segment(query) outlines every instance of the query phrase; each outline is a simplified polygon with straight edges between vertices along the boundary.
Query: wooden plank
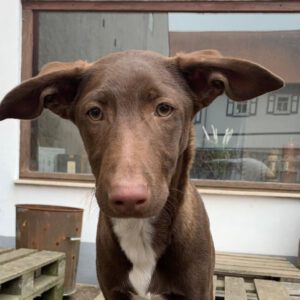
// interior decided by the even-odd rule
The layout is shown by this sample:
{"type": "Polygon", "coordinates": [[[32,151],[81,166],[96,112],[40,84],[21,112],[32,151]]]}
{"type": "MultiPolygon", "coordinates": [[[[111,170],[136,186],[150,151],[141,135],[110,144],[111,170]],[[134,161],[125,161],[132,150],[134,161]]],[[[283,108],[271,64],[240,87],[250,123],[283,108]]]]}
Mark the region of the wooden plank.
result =
{"type": "Polygon", "coordinates": [[[0,255],[0,265],[7,263],[11,261],[16,260],[31,254],[37,252],[37,250],[31,249],[30,249],[21,248],[16,250],[8,252],[5,253],[0,255]]]}
{"type": "MultiPolygon", "coordinates": [[[[121,0],[125,3],[138,2],[166,2],[164,3],[173,2],[181,2],[182,0],[121,0]]],[[[35,2],[57,2],[57,0],[21,0],[22,3],[35,2]]],[[[262,0],[231,0],[231,1],[228,2],[256,2],[257,3],[262,2],[262,0]]],[[[229,1],[225,0],[205,0],[203,1],[210,2],[227,2],[229,1]]],[[[107,2],[107,0],[85,0],[85,2],[107,2]]],[[[64,0],[67,2],[76,2],[74,3],[82,2],[82,0],[64,0]]],[[[200,0],[184,0],[186,2],[195,2],[200,0]]],[[[119,0],[108,0],[111,2],[115,2],[117,3],[121,1],[119,0]]],[[[264,0],[264,2],[271,2],[275,0],[273,0],[264,0]]],[[[292,0],[295,2],[300,1],[298,0],[292,0]]],[[[289,2],[289,0],[286,1],[289,2]]]]}
{"type": "MultiPolygon", "coordinates": [[[[245,289],[247,293],[250,292],[255,292],[256,290],[254,283],[255,282],[248,282],[244,281],[244,283],[245,289]]],[[[225,285],[224,278],[220,279],[217,279],[216,288],[216,289],[220,289],[224,290],[225,289],[225,285]]]]}
{"type": "Polygon", "coordinates": [[[41,251],[20,259],[19,260],[10,262],[1,266],[0,271],[0,284],[8,281],[18,277],[24,274],[45,266],[50,264],[58,260],[64,259],[65,254],[59,252],[41,251]]]}
{"type": "Polygon", "coordinates": [[[15,250],[12,248],[0,248],[0,255],[4,253],[5,253],[15,250]]]}
{"type": "Polygon", "coordinates": [[[279,264],[286,263],[289,261],[286,259],[273,259],[266,257],[267,258],[261,257],[249,257],[233,256],[217,255],[216,258],[218,260],[230,261],[253,262],[261,262],[272,263],[279,264]]]}
{"type": "Polygon", "coordinates": [[[213,277],[213,299],[215,299],[216,295],[217,280],[217,276],[215,274],[213,277]]]}
{"type": "Polygon", "coordinates": [[[216,266],[215,269],[217,270],[220,268],[227,268],[235,270],[239,270],[244,268],[248,270],[254,270],[260,272],[262,269],[262,271],[266,270],[267,272],[278,271],[284,273],[291,273],[296,275],[294,276],[300,276],[300,270],[294,266],[293,265],[286,268],[284,267],[282,268],[278,266],[257,265],[251,264],[240,264],[232,262],[231,264],[219,262],[216,262],[216,266]]]}
{"type": "MultiPolygon", "coordinates": [[[[281,286],[283,286],[290,296],[292,300],[300,300],[300,282],[297,283],[293,282],[282,282],[274,281],[277,286],[278,282],[281,286]]],[[[244,281],[244,288],[246,292],[247,298],[245,299],[250,300],[259,300],[257,293],[257,290],[254,281],[254,279],[249,281],[249,279],[246,281],[244,281]]],[[[219,277],[217,278],[216,287],[216,296],[222,298],[222,300],[225,296],[225,277],[219,277]]],[[[227,298],[224,299],[227,300],[227,298]]]]}
{"type": "Polygon", "coordinates": [[[228,252],[218,251],[217,253],[216,251],[216,256],[219,257],[223,256],[237,258],[253,258],[267,260],[277,260],[284,261],[288,260],[285,257],[279,256],[264,255],[248,254],[238,253],[228,252]]]}
{"type": "Polygon", "coordinates": [[[291,263],[286,259],[273,259],[261,257],[237,257],[239,256],[233,257],[221,255],[217,255],[216,257],[216,261],[227,261],[231,262],[258,263],[264,263],[278,265],[287,265],[285,264],[291,265],[291,263]]]}
{"type": "Polygon", "coordinates": [[[253,260],[255,261],[250,260],[230,259],[223,259],[217,258],[216,260],[216,264],[223,264],[234,265],[260,267],[274,268],[290,270],[294,270],[294,269],[298,270],[293,264],[288,261],[266,261],[260,260],[262,261],[253,260]]]}
{"type": "Polygon", "coordinates": [[[215,271],[216,274],[221,274],[237,276],[238,274],[240,277],[247,276],[268,276],[273,278],[288,279],[293,279],[300,280],[300,273],[297,269],[289,271],[290,270],[279,270],[275,268],[270,268],[266,269],[262,267],[262,268],[247,266],[238,266],[222,264],[216,264],[215,271]]]}
{"type": "Polygon", "coordinates": [[[260,280],[256,279],[254,280],[259,300],[291,300],[291,299],[286,288],[279,282],[272,281],[268,280],[260,280]]]}
{"type": "Polygon", "coordinates": [[[225,277],[225,300],[247,300],[247,295],[245,290],[244,281],[242,278],[229,277],[225,277]]]}
{"type": "Polygon", "coordinates": [[[300,283],[288,282],[281,282],[281,283],[288,291],[290,295],[299,296],[300,298],[300,283]]]}
{"type": "Polygon", "coordinates": [[[18,296],[6,294],[0,294],[0,300],[20,300],[20,297],[18,296]]]}
{"type": "MultiPolygon", "coordinates": [[[[33,35],[34,15],[32,11],[24,9],[22,11],[22,57],[21,76],[21,80],[23,81],[30,78],[32,76],[33,54],[33,35]]],[[[31,130],[30,121],[22,120],[20,124],[21,128],[20,141],[20,162],[19,160],[20,173],[21,175],[22,170],[29,170],[30,154],[31,156],[30,145],[30,138],[31,130]]]]}
{"type": "Polygon", "coordinates": [[[217,255],[219,256],[216,256],[216,262],[233,263],[257,265],[266,265],[275,266],[288,267],[295,269],[297,269],[294,264],[293,264],[288,260],[284,258],[282,260],[278,259],[272,259],[261,257],[254,258],[248,257],[228,257],[220,255],[221,256],[217,255]]]}

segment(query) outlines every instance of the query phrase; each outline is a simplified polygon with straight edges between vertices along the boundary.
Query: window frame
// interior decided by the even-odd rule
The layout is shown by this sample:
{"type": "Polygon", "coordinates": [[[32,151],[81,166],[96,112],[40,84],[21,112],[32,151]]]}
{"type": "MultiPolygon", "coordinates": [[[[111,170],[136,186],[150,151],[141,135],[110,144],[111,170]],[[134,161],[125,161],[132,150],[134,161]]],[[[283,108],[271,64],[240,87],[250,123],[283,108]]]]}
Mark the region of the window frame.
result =
{"type": "MultiPolygon", "coordinates": [[[[108,1],[101,0],[87,1],[74,0],[68,1],[38,0],[29,1],[27,0],[22,0],[22,53],[21,76],[22,81],[31,77],[33,73],[33,68],[35,61],[34,45],[37,41],[37,13],[41,11],[88,11],[111,12],[184,12],[218,13],[222,12],[235,13],[298,13],[300,12],[300,0],[273,1],[269,0],[233,0],[228,1],[218,0],[191,1],[171,0],[162,0],[142,1],[138,0],[108,1]]],[[[20,130],[20,164],[19,175],[20,179],[46,180],[53,181],[58,180],[84,182],[94,182],[94,176],[89,174],[46,173],[30,170],[30,150],[31,130],[30,121],[21,121],[20,130]]],[[[300,184],[294,184],[266,182],[233,181],[227,180],[223,181],[219,180],[209,180],[191,179],[198,188],[206,188],[238,190],[261,190],[273,192],[277,191],[300,192],[300,184]]]]}
{"type": "Polygon", "coordinates": [[[237,118],[243,117],[241,118],[247,117],[256,116],[257,112],[257,98],[252,99],[247,101],[237,102],[234,101],[228,98],[227,99],[226,116],[229,117],[239,117],[237,118]],[[239,112],[237,111],[239,106],[244,106],[246,107],[246,111],[244,112],[239,112]]]}

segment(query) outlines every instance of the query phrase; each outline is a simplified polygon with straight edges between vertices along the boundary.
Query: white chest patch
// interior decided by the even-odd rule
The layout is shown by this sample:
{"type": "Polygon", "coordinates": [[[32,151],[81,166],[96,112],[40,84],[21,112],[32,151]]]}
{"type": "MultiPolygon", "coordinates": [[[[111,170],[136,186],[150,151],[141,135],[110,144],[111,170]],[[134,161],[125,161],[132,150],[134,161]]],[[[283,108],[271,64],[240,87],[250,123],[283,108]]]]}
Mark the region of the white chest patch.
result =
{"type": "Polygon", "coordinates": [[[119,240],[122,249],[133,265],[132,269],[129,274],[129,279],[138,297],[134,296],[133,299],[157,299],[148,293],[147,293],[149,286],[156,264],[156,256],[152,247],[153,227],[150,219],[119,219],[113,218],[113,229],[119,240]]]}

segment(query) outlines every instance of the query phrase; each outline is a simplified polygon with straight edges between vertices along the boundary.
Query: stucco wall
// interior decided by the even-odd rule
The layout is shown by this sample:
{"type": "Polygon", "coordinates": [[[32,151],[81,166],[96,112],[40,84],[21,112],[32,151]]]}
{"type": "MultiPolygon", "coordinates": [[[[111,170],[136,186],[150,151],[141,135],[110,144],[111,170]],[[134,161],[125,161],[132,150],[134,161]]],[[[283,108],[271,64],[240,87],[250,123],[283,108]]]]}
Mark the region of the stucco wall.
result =
{"type": "MultiPolygon", "coordinates": [[[[213,237],[218,250],[234,251],[292,256],[297,256],[297,245],[300,234],[300,199],[292,199],[265,197],[204,195],[204,199],[211,221],[213,237]]],[[[95,239],[98,210],[91,189],[54,187],[43,187],[15,185],[14,181],[18,178],[19,154],[19,121],[7,120],[0,123],[0,136],[1,140],[0,153],[0,247],[2,237],[15,237],[15,204],[22,203],[29,203],[52,204],[81,207],[85,209],[82,236],[83,245],[93,243],[95,239]]],[[[1,30],[0,63],[0,97],[2,98],[6,92],[20,81],[21,27],[21,8],[18,0],[1,0],[0,5],[0,26],[1,30]]],[[[88,251],[83,251],[81,261],[86,260],[92,265],[94,264],[93,252],[89,256],[88,251]]],[[[94,270],[89,272],[94,279],[94,270]]],[[[82,275],[79,280],[84,280],[82,275]]],[[[86,281],[94,281],[90,279],[86,281]]]]}

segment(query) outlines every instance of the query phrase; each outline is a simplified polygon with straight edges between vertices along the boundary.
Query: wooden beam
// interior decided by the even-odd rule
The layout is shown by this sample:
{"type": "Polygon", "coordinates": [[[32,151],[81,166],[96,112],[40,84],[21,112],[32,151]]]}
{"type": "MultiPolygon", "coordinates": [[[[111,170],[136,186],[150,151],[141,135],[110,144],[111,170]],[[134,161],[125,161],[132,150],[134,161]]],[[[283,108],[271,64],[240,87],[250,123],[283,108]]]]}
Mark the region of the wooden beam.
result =
{"type": "Polygon", "coordinates": [[[213,299],[215,299],[216,293],[217,281],[217,277],[215,274],[213,277],[213,299]]]}
{"type": "Polygon", "coordinates": [[[123,11],[140,12],[144,11],[159,12],[164,12],[168,11],[173,12],[300,12],[300,1],[41,1],[26,1],[22,4],[25,9],[36,10],[61,11],[123,11]]]}
{"type": "MultiPolygon", "coordinates": [[[[34,16],[33,11],[29,9],[23,9],[22,20],[22,57],[21,80],[24,81],[32,76],[33,54],[33,36],[34,16]]],[[[30,149],[30,132],[31,128],[30,125],[30,121],[21,121],[20,150],[20,171],[29,169],[30,149]]]]}

